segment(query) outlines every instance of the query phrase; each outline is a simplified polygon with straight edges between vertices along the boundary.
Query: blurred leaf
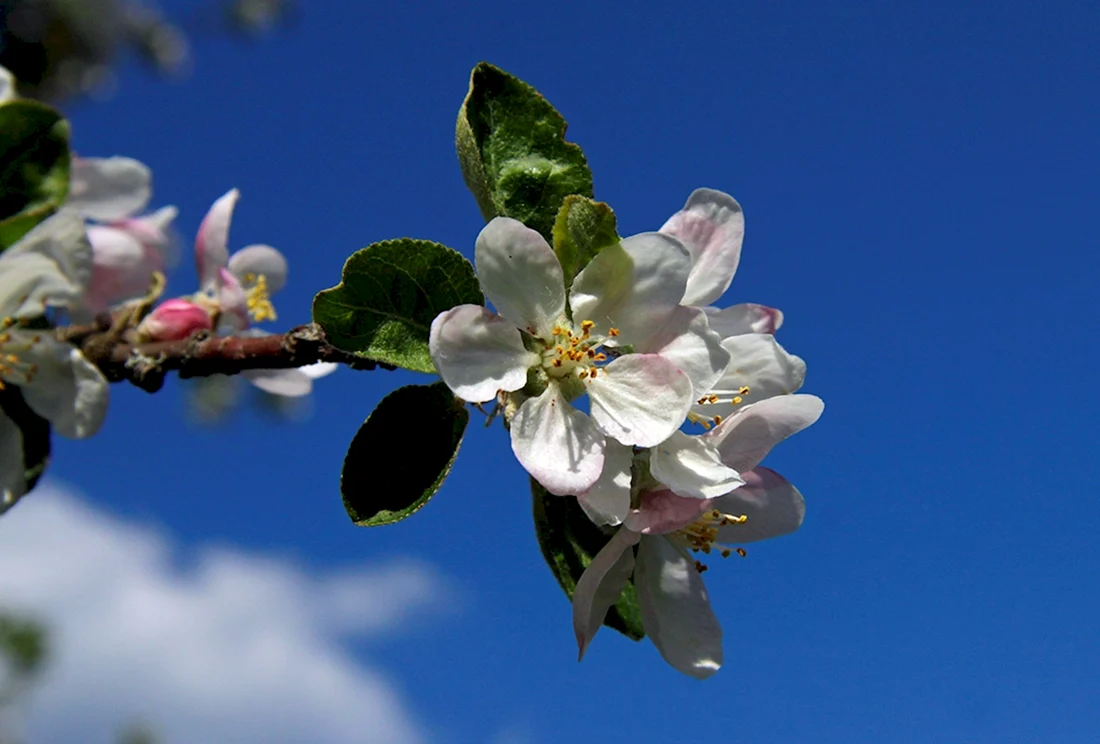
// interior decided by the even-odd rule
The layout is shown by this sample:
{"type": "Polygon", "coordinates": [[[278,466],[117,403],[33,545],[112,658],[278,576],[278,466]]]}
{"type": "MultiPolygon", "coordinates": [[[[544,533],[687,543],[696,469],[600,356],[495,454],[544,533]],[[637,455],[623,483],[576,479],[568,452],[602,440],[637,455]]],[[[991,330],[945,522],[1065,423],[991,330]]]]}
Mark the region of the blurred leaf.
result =
{"type": "Polygon", "coordinates": [[[483,61],[472,70],[469,92],[459,112],[456,129],[456,146],[464,179],[475,197],[484,218],[488,220],[496,216],[508,216],[521,221],[550,240],[555,219],[564,198],[572,193],[593,197],[592,176],[581,147],[565,141],[566,121],[531,85],[483,61]]]}
{"type": "MultiPolygon", "coordinates": [[[[536,533],[543,556],[559,584],[571,600],[577,583],[592,559],[611,537],[590,521],[573,497],[550,494],[532,478],[531,485],[536,533]]],[[[645,637],[632,577],[614,606],[610,608],[603,624],[634,640],[639,640],[645,637]]]]}
{"type": "Polygon", "coordinates": [[[0,250],[9,247],[36,225],[57,210],[67,197],[69,186],[70,155],[69,148],[69,126],[59,113],[44,105],[26,100],[13,100],[0,106],[0,250]]]}
{"type": "Polygon", "coordinates": [[[313,319],[324,329],[328,341],[335,346],[365,358],[420,372],[435,373],[428,349],[428,336],[431,323],[438,314],[459,304],[483,304],[484,300],[472,266],[460,253],[438,243],[404,238],[375,243],[353,254],[345,264],[340,285],[317,293],[313,305],[313,319]]]}
{"type": "Polygon", "coordinates": [[[0,514],[4,513],[18,502],[20,498],[33,489],[49,464],[51,449],[51,429],[48,421],[34,412],[26,403],[17,387],[8,386],[0,390],[0,415],[6,415],[20,430],[22,438],[24,477],[24,491],[16,496],[9,504],[0,500],[0,514]]]}
{"type": "Polygon", "coordinates": [[[384,398],[361,427],[351,443],[345,458],[341,479],[341,490],[345,507],[352,520],[359,526],[378,526],[400,521],[423,507],[442,485],[457,455],[469,417],[467,410],[442,382],[427,386],[414,385],[400,388],[384,398]]]}
{"type": "Polygon", "coordinates": [[[568,195],[565,199],[557,215],[553,228],[553,247],[563,268],[567,289],[571,286],[573,278],[602,250],[619,242],[615,215],[608,204],[577,195],[568,195]]]}
{"type": "Polygon", "coordinates": [[[39,670],[46,657],[47,651],[47,636],[45,628],[37,622],[7,614],[0,614],[0,652],[6,659],[14,673],[21,677],[31,676],[39,670]]]}

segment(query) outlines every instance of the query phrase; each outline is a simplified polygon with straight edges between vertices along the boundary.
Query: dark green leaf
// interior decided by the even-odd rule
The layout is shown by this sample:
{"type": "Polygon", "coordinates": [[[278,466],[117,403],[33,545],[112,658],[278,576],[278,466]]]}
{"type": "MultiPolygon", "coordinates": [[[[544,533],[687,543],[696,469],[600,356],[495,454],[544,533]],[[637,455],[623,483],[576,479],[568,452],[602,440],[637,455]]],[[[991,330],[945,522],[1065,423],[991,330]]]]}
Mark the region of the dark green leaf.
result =
{"type": "Polygon", "coordinates": [[[483,304],[484,300],[472,266],[461,254],[438,243],[404,238],[375,243],[353,254],[344,265],[341,284],[318,293],[313,302],[313,319],[324,329],[328,341],[339,348],[369,359],[420,372],[435,373],[428,349],[428,336],[431,323],[438,314],[459,304],[483,304]]]}
{"type": "MultiPolygon", "coordinates": [[[[577,582],[593,558],[611,538],[588,519],[574,498],[552,495],[531,478],[534,518],[537,536],[544,558],[567,596],[572,599],[577,582]]],[[[632,577],[615,605],[610,608],[603,624],[637,641],[645,637],[632,577]]]]}
{"type": "Polygon", "coordinates": [[[344,462],[341,480],[341,490],[345,507],[352,520],[359,526],[376,526],[400,521],[421,508],[439,489],[450,470],[458,451],[469,416],[466,410],[443,383],[426,386],[407,386],[394,391],[383,399],[361,427],[350,446],[344,462]]]}
{"type": "Polygon", "coordinates": [[[12,245],[32,228],[58,209],[68,195],[70,162],[68,123],[56,111],[36,102],[17,100],[0,105],[0,250],[12,245]]]}
{"type": "Polygon", "coordinates": [[[563,268],[567,289],[571,286],[573,278],[602,250],[619,242],[615,214],[607,204],[577,195],[566,196],[553,226],[553,247],[563,268]]]}
{"type": "Polygon", "coordinates": [[[515,218],[550,239],[555,219],[564,198],[571,194],[593,196],[592,176],[581,148],[565,140],[566,121],[532,86],[484,61],[472,70],[469,92],[460,110],[456,128],[456,146],[464,179],[473,193],[486,221],[498,215],[515,218]]]}
{"type": "Polygon", "coordinates": [[[0,390],[0,415],[4,415],[19,427],[22,437],[24,476],[24,490],[13,502],[6,504],[0,503],[0,515],[12,507],[21,497],[33,489],[44,472],[49,462],[51,450],[51,429],[48,421],[37,414],[28,406],[17,387],[8,386],[0,390]]]}

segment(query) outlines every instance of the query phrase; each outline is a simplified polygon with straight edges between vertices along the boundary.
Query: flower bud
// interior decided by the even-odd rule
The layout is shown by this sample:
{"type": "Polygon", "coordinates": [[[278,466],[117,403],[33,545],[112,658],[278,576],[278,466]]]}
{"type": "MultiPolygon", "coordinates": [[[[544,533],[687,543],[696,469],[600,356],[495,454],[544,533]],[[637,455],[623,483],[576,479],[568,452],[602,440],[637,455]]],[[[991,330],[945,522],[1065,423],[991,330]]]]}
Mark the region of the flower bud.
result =
{"type": "Polygon", "coordinates": [[[144,341],[167,341],[184,339],[199,331],[212,329],[211,317],[205,309],[187,300],[181,299],[172,299],[164,302],[142,321],[137,330],[138,336],[144,341]]]}

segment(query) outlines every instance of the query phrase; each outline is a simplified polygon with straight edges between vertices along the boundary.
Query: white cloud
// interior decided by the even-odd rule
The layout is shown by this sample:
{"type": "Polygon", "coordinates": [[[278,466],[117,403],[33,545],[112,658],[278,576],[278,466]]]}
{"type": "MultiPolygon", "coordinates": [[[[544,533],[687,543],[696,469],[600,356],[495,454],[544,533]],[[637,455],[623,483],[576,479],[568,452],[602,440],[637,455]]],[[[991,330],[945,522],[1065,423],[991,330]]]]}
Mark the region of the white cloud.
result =
{"type": "Polygon", "coordinates": [[[226,549],[178,550],[167,537],[151,528],[118,519],[89,506],[52,484],[39,489],[0,521],[0,608],[29,610],[50,623],[53,655],[47,674],[33,698],[26,739],[40,744],[108,744],[121,725],[134,720],[149,721],[169,744],[254,742],[266,744],[416,743],[424,738],[398,690],[378,671],[368,667],[341,646],[343,639],[381,634],[440,602],[440,582],[430,568],[406,561],[363,569],[309,573],[285,559],[226,549]]]}

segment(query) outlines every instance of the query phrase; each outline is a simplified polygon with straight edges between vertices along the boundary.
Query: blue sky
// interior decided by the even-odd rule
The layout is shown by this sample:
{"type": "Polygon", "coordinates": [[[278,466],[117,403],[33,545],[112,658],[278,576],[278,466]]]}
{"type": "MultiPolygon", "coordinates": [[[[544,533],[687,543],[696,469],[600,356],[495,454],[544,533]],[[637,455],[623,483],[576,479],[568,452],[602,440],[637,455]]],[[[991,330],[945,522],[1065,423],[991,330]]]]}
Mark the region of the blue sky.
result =
{"type": "MultiPolygon", "coordinates": [[[[156,396],[117,388],[105,430],[90,442],[58,442],[52,475],[124,525],[169,536],[184,575],[212,545],[322,577],[352,567],[416,565],[436,603],[386,634],[331,642],[392,687],[417,729],[429,741],[683,740],[705,734],[751,742],[1089,741],[1099,736],[1100,669],[1096,447],[1100,403],[1090,384],[1100,362],[1097,346],[1095,206],[1100,195],[1100,60],[1095,53],[1100,11],[1094,4],[808,3],[551,4],[537,9],[513,3],[306,3],[297,24],[264,41],[244,44],[213,33],[211,4],[175,0],[163,6],[194,35],[195,68],[187,81],[169,85],[128,64],[112,101],[72,106],[74,145],[81,154],[136,156],[155,171],[155,203],[178,205],[180,231],[190,238],[210,203],[232,186],[242,189],[230,247],[268,241],[291,258],[291,281],[280,297],[280,324],[307,322],[312,294],[337,282],[345,256],[372,241],[405,235],[438,240],[470,255],[482,219],[461,180],[453,150],[453,122],[473,64],[486,59],[533,83],[563,113],[595,172],[596,196],[615,207],[623,235],[658,228],[698,185],[726,190],[742,202],[748,223],[742,264],[723,304],[754,300],[785,311],[779,342],[808,362],[806,390],[827,401],[821,421],[775,450],[766,463],[798,485],[808,501],[806,523],[796,535],[750,547],[748,558],[712,567],[706,578],[726,633],[726,667],[704,684],[677,676],[652,648],[604,631],[578,666],[567,604],[541,561],[531,526],[526,480],[500,427],[471,426],[453,474],[440,494],[412,521],[371,531],[352,527],[339,503],[338,474],[345,447],[361,421],[388,389],[427,378],[404,372],[339,373],[317,385],[312,419],[287,425],[251,410],[212,430],[188,423],[177,383],[156,396]]],[[[171,288],[186,293],[196,280],[186,251],[171,288]]]]}

